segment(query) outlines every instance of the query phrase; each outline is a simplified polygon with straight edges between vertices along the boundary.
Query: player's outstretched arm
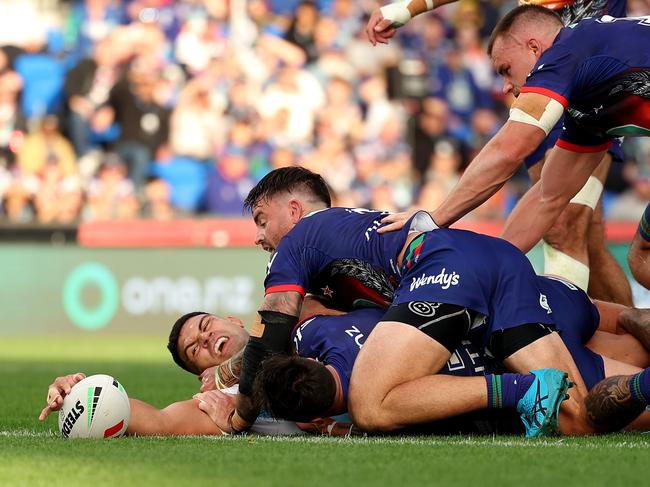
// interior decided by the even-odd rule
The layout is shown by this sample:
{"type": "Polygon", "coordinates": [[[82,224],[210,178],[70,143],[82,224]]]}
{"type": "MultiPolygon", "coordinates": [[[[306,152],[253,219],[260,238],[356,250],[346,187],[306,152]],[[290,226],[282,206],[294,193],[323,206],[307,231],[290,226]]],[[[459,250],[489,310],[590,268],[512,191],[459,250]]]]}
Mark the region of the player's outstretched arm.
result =
{"type": "Polygon", "coordinates": [[[261,363],[269,354],[278,353],[287,353],[293,328],[297,323],[301,308],[303,297],[300,293],[292,291],[273,292],[266,295],[259,311],[260,321],[254,324],[251,330],[249,341],[244,351],[239,388],[240,393],[236,397],[236,407],[230,414],[228,418],[220,418],[216,423],[221,426],[225,419],[226,432],[240,432],[251,426],[259,413],[259,408],[251,398],[254,380],[261,363]]]}
{"type": "Polygon", "coordinates": [[[403,0],[388,4],[373,11],[369,20],[366,26],[366,33],[370,42],[374,45],[378,43],[387,44],[389,39],[395,35],[397,29],[405,24],[413,17],[446,4],[455,2],[457,0],[403,0]]]}
{"type": "Polygon", "coordinates": [[[189,435],[219,435],[224,434],[206,413],[199,408],[199,401],[195,399],[173,403],[163,409],[159,409],[145,402],[135,399],[130,399],[131,417],[127,431],[129,435],[149,436],[154,435],[166,436],[189,435]]]}
{"type": "Polygon", "coordinates": [[[542,141],[546,136],[544,131],[538,127],[521,122],[509,120],[480,152],[470,164],[458,183],[439,208],[432,212],[432,216],[437,225],[444,227],[449,226],[486,201],[502,187],[512,176],[524,158],[530,154],[542,141]]]}
{"type": "Polygon", "coordinates": [[[82,380],[87,376],[79,371],[78,373],[60,377],[57,377],[52,384],[48,387],[47,399],[46,397],[47,404],[40,413],[39,420],[43,421],[48,417],[51,412],[57,411],[62,407],[64,397],[71,392],[70,391],[74,385],[82,380]]]}
{"type": "Polygon", "coordinates": [[[590,153],[571,152],[555,145],[542,171],[541,179],[529,190],[519,202],[507,220],[501,237],[507,240],[516,246],[523,252],[527,252],[536,245],[553,224],[563,210],[586,183],[589,177],[601,161],[605,151],[590,153]]]}

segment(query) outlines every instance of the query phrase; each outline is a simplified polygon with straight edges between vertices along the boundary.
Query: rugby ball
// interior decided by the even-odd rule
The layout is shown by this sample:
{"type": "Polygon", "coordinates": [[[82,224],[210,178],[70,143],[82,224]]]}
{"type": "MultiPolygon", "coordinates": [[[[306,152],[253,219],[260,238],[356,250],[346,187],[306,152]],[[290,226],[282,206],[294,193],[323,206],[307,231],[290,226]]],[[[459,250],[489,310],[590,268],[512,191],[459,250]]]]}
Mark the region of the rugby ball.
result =
{"type": "Polygon", "coordinates": [[[130,406],[127,394],[123,386],[115,379],[109,375],[97,374],[88,377],[75,384],[68,395],[64,397],[63,405],[59,412],[59,428],[61,435],[65,438],[112,438],[121,436],[125,433],[130,419],[130,406]]]}

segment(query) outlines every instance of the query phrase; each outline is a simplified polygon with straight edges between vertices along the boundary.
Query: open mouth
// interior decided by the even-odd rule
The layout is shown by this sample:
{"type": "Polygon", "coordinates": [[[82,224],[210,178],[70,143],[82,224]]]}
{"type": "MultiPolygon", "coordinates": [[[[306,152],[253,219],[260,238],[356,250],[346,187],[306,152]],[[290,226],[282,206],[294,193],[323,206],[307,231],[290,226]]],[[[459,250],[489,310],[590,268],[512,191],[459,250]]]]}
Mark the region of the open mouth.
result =
{"type": "Polygon", "coordinates": [[[216,341],[214,345],[214,349],[215,353],[221,354],[223,352],[226,343],[229,339],[230,338],[224,336],[222,337],[221,337],[216,341]]]}

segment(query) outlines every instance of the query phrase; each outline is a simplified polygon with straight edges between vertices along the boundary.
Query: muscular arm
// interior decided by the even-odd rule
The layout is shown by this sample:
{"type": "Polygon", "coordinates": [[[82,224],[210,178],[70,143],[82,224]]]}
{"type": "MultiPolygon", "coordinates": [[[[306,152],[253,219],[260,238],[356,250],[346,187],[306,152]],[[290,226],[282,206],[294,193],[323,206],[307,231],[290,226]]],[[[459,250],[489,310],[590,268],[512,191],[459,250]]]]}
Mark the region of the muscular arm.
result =
{"type": "Polygon", "coordinates": [[[438,209],[431,213],[437,225],[448,226],[455,222],[469,212],[483,203],[499,190],[503,185],[514,173],[521,162],[542,142],[546,135],[543,130],[535,126],[524,123],[509,120],[480,152],[472,162],[456,186],[438,209]]]}
{"type": "Polygon", "coordinates": [[[528,252],[537,243],[553,224],[563,210],[569,203],[572,197],[578,193],[600,162],[605,151],[590,153],[570,152],[555,145],[542,170],[541,179],[524,195],[510,215],[505,225],[502,237],[516,246],[524,252],[528,252]]]}
{"type": "Polygon", "coordinates": [[[207,414],[201,411],[196,400],[190,400],[173,403],[162,409],[158,409],[148,403],[135,399],[130,399],[131,417],[126,434],[143,436],[156,435],[166,436],[173,435],[219,435],[224,434],[210,418],[207,414]]]}
{"type": "Polygon", "coordinates": [[[292,329],[295,324],[299,315],[303,298],[301,294],[292,291],[267,294],[265,297],[259,311],[262,318],[261,322],[255,324],[251,330],[249,341],[245,349],[240,381],[240,394],[237,395],[236,402],[235,414],[232,418],[232,426],[236,429],[249,426],[257,416],[259,409],[249,396],[252,389],[252,385],[262,360],[270,353],[285,353],[289,344],[292,329]]]}

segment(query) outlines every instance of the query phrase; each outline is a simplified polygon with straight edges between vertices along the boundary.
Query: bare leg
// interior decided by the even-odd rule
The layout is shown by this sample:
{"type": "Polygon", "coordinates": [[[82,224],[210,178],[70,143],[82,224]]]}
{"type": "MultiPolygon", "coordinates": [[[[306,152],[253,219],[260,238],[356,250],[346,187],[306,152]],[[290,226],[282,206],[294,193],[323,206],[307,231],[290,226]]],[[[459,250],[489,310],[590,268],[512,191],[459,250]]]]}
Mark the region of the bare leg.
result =
{"type": "Polygon", "coordinates": [[[628,263],[633,274],[636,280],[643,286],[650,289],[650,243],[642,238],[637,231],[632,241],[628,255],[628,263]]]}
{"type": "Polygon", "coordinates": [[[638,339],[629,334],[617,335],[607,332],[597,331],[591,339],[585,344],[588,348],[602,356],[640,368],[645,368],[650,366],[650,353],[643,346],[638,339]]]}
{"type": "Polygon", "coordinates": [[[567,372],[570,380],[575,384],[570,391],[570,398],[562,403],[560,411],[560,431],[564,434],[591,434],[595,432],[594,428],[588,423],[584,403],[587,392],[585,384],[571,355],[558,334],[554,332],[537,340],[516,352],[504,360],[504,364],[508,369],[520,373],[527,373],[531,370],[546,368],[556,368],[567,372]]]}
{"type": "Polygon", "coordinates": [[[650,203],[646,208],[639,224],[638,230],[635,234],[628,253],[628,263],[632,273],[636,280],[643,286],[650,289],[650,242],[647,235],[650,234],[650,203]]]}
{"type": "Polygon", "coordinates": [[[163,409],[158,409],[148,403],[135,399],[130,399],[131,417],[126,434],[143,436],[156,435],[168,436],[175,435],[219,435],[224,434],[210,418],[207,414],[200,410],[196,400],[191,400],[174,403],[163,409]]]}
{"type": "Polygon", "coordinates": [[[408,425],[438,420],[487,407],[487,389],[484,377],[457,377],[432,374],[440,370],[451,355],[445,347],[412,326],[396,322],[380,322],[368,337],[355,362],[350,384],[348,408],[354,423],[362,429],[370,431],[391,431],[408,425]]]}

